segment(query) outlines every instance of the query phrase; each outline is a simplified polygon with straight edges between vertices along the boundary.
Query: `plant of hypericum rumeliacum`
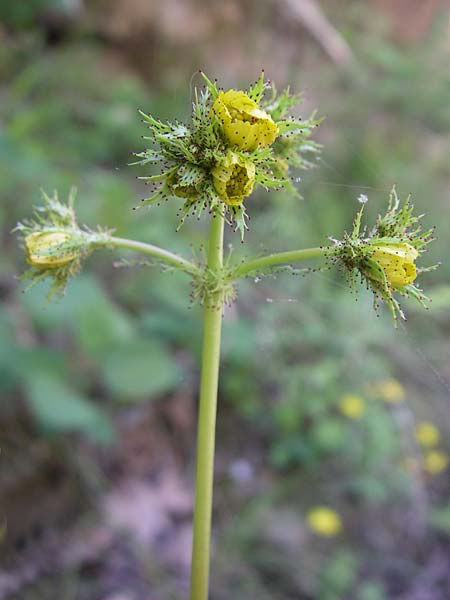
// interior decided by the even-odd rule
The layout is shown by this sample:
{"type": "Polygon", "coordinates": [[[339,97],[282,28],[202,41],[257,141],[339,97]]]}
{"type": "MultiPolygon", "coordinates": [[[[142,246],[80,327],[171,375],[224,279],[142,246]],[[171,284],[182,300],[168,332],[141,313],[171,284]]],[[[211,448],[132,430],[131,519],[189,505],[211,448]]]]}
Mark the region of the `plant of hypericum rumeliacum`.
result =
{"type": "Polygon", "coordinates": [[[72,194],[67,204],[61,202],[55,193],[52,198],[44,194],[44,205],[37,208],[34,219],[18,224],[17,229],[22,235],[26,258],[30,268],[22,275],[33,283],[45,278],[52,279],[50,294],[64,291],[69,278],[77,274],[84,259],[98,248],[124,248],[150,255],[155,262],[167,268],[180,270],[192,278],[193,296],[204,306],[203,350],[200,388],[191,587],[191,599],[206,600],[208,593],[215,428],[223,306],[235,298],[235,282],[241,277],[265,274],[314,257],[322,258],[328,268],[334,264],[345,270],[350,285],[355,285],[358,275],[374,295],[375,305],[384,300],[395,318],[404,317],[397,296],[411,296],[424,305],[427,299],[415,284],[417,274],[428,270],[415,265],[432,237],[432,231],[422,232],[409,199],[401,206],[395,190],[391,192],[386,213],[379,216],[374,228],[361,227],[364,204],[357,214],[351,232],[343,234],[342,239],[330,238],[330,244],[313,248],[289,250],[234,263],[231,256],[223,261],[223,238],[225,221],[243,236],[247,227],[246,201],[258,185],[267,188],[286,188],[294,193],[295,171],[311,167],[320,147],[309,138],[319,122],[313,116],[304,120],[289,116],[289,111],[300,99],[286,90],[280,94],[261,77],[246,91],[231,89],[223,92],[202,73],[205,84],[201,90],[196,90],[191,121],[187,125],[177,121],[164,123],[140,111],[149,129],[149,148],[136,155],[140,166],[149,171],[142,177],[154,188],[138,208],[169,200],[178,206],[181,224],[191,213],[199,218],[205,211],[210,223],[209,239],[204,260],[188,259],[149,243],[116,237],[106,228],[91,229],[77,224],[72,194]]]}

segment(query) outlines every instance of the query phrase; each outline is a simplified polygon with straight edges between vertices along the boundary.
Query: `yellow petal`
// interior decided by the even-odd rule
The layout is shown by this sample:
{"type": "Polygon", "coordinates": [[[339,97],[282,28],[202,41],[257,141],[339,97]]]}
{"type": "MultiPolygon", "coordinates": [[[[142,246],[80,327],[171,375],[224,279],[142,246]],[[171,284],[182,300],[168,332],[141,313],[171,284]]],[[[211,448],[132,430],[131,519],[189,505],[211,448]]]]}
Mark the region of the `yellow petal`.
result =
{"type": "Polygon", "coordinates": [[[259,108],[258,104],[242,91],[236,90],[229,90],[225,92],[220,92],[213,105],[212,109],[221,122],[224,135],[230,145],[238,147],[243,150],[251,151],[260,146],[264,147],[273,143],[278,133],[278,127],[269,114],[259,108]]]}
{"type": "Polygon", "coordinates": [[[418,252],[414,247],[407,243],[393,243],[389,245],[380,245],[374,246],[372,257],[382,268],[389,283],[394,287],[400,287],[405,286],[413,282],[417,276],[417,270],[414,261],[418,257],[418,252]]]}
{"type": "Polygon", "coordinates": [[[61,232],[34,232],[25,237],[25,242],[26,258],[28,263],[39,268],[57,268],[71,262],[77,255],[77,251],[64,249],[64,245],[68,243],[72,237],[69,233],[61,232]]]}
{"type": "Polygon", "coordinates": [[[236,206],[240,205],[246,196],[250,195],[254,188],[256,169],[254,163],[243,159],[236,154],[230,151],[222,161],[212,170],[212,174],[214,186],[218,194],[223,202],[230,206],[236,206]]]}
{"type": "Polygon", "coordinates": [[[405,242],[392,242],[388,244],[382,244],[375,246],[376,250],[396,258],[405,259],[409,261],[414,261],[419,255],[418,250],[411,245],[405,242]]]}

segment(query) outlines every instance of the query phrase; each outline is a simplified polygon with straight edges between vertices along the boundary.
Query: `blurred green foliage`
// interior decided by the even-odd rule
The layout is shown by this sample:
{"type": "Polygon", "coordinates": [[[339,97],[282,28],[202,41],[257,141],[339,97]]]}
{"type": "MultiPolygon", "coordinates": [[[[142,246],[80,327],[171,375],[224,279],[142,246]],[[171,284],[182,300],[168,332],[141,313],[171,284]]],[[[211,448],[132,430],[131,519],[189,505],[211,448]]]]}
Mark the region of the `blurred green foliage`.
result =
{"type": "Polygon", "coordinates": [[[16,29],[24,29],[28,28],[34,24],[36,19],[42,12],[44,10],[57,4],[59,0],[30,0],[26,2],[16,2],[7,0],[0,4],[0,21],[8,27],[16,29]]]}

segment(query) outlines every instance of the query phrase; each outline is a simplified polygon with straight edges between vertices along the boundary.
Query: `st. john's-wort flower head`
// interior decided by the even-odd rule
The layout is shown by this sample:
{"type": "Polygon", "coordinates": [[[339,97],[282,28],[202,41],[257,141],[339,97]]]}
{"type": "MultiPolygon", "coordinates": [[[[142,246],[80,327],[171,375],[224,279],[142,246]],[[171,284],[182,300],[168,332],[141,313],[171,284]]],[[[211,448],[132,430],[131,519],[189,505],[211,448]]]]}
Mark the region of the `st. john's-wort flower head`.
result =
{"type": "Polygon", "coordinates": [[[166,123],[140,111],[150,130],[150,147],[137,155],[137,165],[157,165],[159,172],[141,178],[151,187],[151,194],[142,200],[140,206],[158,204],[172,197],[184,198],[184,204],[178,211],[182,224],[188,215],[200,217],[203,211],[228,215],[230,224],[243,235],[247,227],[247,215],[243,200],[259,185],[267,190],[285,188],[294,193],[293,179],[289,172],[291,168],[308,169],[314,164],[307,157],[315,155],[320,147],[309,139],[319,122],[312,116],[307,119],[295,118],[288,113],[301,99],[286,90],[277,95],[276,89],[264,80],[264,73],[247,91],[235,90],[222,91],[202,73],[206,88],[194,91],[192,118],[186,125],[177,121],[166,123]],[[229,167],[230,153],[234,153],[240,158],[229,167]],[[234,173],[229,177],[230,167],[234,173]]]}
{"type": "Polygon", "coordinates": [[[31,286],[41,280],[49,278],[52,282],[49,293],[50,297],[56,293],[63,293],[67,284],[68,279],[79,272],[82,260],[92,251],[96,244],[104,244],[108,237],[109,232],[100,229],[93,231],[85,227],[80,227],[77,222],[74,207],[75,190],[72,190],[67,203],[60,202],[56,191],[51,197],[43,192],[43,205],[36,208],[35,219],[18,223],[16,230],[22,235],[26,260],[31,267],[22,274],[21,278],[31,280],[31,286]]]}
{"type": "Polygon", "coordinates": [[[414,283],[417,277],[421,273],[435,269],[437,265],[426,268],[417,267],[416,262],[433,238],[433,229],[423,232],[419,223],[420,217],[415,216],[409,197],[401,207],[394,187],[389,198],[388,208],[385,214],[378,217],[375,227],[369,231],[367,227],[360,227],[365,203],[354,220],[352,233],[345,233],[342,241],[333,240],[335,246],[330,257],[332,262],[336,262],[345,268],[349,281],[352,285],[358,273],[374,295],[374,304],[377,308],[379,298],[387,303],[396,321],[397,315],[406,318],[394,294],[413,297],[425,306],[428,299],[414,283]]]}

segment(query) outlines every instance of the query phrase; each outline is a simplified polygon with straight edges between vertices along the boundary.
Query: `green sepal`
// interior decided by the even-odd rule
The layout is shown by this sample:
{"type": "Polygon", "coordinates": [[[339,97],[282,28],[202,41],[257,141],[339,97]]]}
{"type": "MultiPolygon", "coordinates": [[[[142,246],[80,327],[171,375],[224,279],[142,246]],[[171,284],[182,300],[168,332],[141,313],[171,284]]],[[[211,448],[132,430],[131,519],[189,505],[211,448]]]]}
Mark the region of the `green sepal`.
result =
{"type": "Polygon", "coordinates": [[[259,78],[255,84],[249,88],[248,92],[248,96],[253,100],[258,103],[260,102],[268,85],[265,81],[264,76],[264,71],[262,71],[259,78]]]}

